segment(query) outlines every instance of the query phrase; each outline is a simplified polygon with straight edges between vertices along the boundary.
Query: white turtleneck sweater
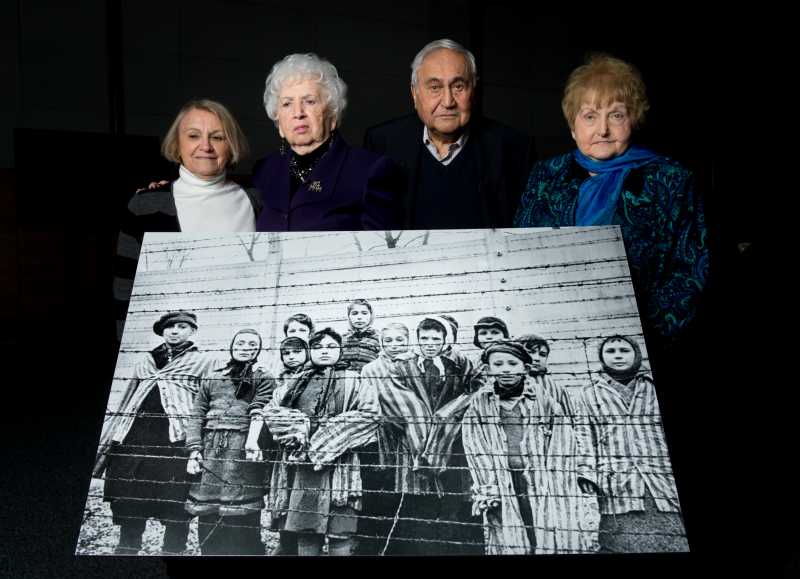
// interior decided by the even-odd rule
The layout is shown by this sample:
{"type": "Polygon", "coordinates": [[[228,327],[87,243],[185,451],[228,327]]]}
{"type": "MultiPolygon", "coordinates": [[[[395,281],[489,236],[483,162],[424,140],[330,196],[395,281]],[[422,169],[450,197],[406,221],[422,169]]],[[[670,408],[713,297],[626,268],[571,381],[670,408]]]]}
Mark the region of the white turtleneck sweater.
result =
{"type": "Polygon", "coordinates": [[[245,191],[233,181],[226,181],[224,172],[210,180],[200,179],[181,165],[179,169],[179,178],[173,183],[173,193],[181,232],[255,232],[255,216],[252,205],[245,191]]]}

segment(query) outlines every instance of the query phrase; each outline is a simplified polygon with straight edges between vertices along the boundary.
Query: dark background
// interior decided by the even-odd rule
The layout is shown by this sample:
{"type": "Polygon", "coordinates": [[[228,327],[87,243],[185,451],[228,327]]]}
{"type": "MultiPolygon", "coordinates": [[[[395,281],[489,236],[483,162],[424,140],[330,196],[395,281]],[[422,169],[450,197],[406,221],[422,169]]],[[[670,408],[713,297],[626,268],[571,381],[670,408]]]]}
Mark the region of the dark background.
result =
{"type": "MultiPolygon", "coordinates": [[[[522,561],[524,568],[623,574],[628,571],[677,573],[693,568],[797,572],[797,500],[784,470],[796,455],[783,455],[793,433],[783,420],[795,394],[764,395],[763,306],[767,296],[763,221],[753,209],[761,191],[741,173],[740,142],[725,138],[727,128],[746,129],[727,110],[745,99],[740,78],[762,62],[739,46],[736,32],[759,27],[751,14],[700,14],[693,8],[636,9],[610,5],[565,7],[561,12],[527,8],[515,2],[434,1],[348,2],[188,1],[15,1],[0,4],[0,218],[2,222],[0,332],[8,379],[4,379],[2,496],[3,522],[0,531],[0,576],[85,577],[165,576],[162,560],[72,557],[116,356],[110,270],[119,213],[134,189],[157,177],[172,178],[176,169],[157,157],[159,142],[180,106],[189,98],[206,97],[225,102],[243,126],[255,153],[235,170],[244,177],[255,159],[277,148],[277,134],[262,105],[263,82],[272,64],[288,52],[313,51],[333,61],[349,86],[349,104],[341,132],[351,144],[360,144],[366,127],[412,111],[409,90],[410,60],[427,41],[446,36],[465,44],[477,56],[480,80],[477,106],[483,113],[534,136],[540,159],[570,150],[573,145],[560,111],[560,91],[567,76],[591,50],[606,51],[634,63],[644,73],[652,108],[637,141],[674,157],[693,170],[705,199],[713,261],[706,302],[694,328],[672,350],[651,352],[692,552],[689,556],[535,558],[522,561]]],[[[266,573],[287,567],[287,561],[264,560],[249,566],[266,573]]],[[[170,566],[170,574],[210,568],[196,562],[170,566]]],[[[448,569],[439,559],[430,565],[448,569]]],[[[489,559],[474,564],[489,568],[489,559]]]]}

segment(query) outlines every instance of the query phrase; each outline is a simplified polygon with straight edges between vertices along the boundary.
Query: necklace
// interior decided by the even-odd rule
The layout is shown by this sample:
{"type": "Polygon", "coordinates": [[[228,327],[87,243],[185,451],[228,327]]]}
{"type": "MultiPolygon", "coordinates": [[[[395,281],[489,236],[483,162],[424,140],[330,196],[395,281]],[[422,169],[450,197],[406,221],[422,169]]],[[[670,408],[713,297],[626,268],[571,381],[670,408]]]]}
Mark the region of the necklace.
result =
{"type": "Polygon", "coordinates": [[[305,184],[310,175],[320,160],[328,150],[333,139],[332,137],[313,151],[305,155],[291,154],[289,159],[288,168],[290,175],[299,181],[300,183],[305,184]]]}

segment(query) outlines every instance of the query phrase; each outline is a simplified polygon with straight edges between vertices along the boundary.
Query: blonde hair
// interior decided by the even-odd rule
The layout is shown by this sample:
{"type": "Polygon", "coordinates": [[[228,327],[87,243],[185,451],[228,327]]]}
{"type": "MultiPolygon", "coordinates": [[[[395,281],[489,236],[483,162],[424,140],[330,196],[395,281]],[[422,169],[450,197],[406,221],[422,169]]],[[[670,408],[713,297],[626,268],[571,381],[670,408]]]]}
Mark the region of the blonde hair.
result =
{"type": "Polygon", "coordinates": [[[234,165],[247,156],[249,152],[248,142],[239,124],[227,108],[219,102],[208,99],[198,99],[189,101],[181,108],[162,141],[161,152],[166,159],[177,164],[181,163],[180,155],[179,136],[180,124],[185,116],[192,110],[203,110],[216,115],[219,119],[231,152],[230,165],[234,165]]]}
{"type": "Polygon", "coordinates": [[[632,65],[622,60],[603,53],[594,53],[589,56],[584,64],[575,69],[568,77],[562,100],[562,110],[570,129],[574,131],[574,122],[580,108],[589,92],[594,92],[594,104],[602,106],[618,101],[625,103],[632,127],[636,128],[642,123],[649,106],[644,83],[638,70],[632,65]]]}

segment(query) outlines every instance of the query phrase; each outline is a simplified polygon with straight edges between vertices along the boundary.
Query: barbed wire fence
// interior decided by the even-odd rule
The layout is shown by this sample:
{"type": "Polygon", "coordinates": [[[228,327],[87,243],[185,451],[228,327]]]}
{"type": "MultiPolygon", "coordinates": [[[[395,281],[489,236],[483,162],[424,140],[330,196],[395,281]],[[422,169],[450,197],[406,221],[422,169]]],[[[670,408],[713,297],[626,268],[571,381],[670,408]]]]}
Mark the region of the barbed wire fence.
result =
{"type": "MultiPolygon", "coordinates": [[[[569,228],[539,231],[433,232],[424,246],[365,251],[346,234],[271,235],[253,239],[246,257],[241,256],[244,240],[223,236],[154,236],[145,239],[105,421],[122,417],[188,421],[201,419],[194,414],[126,412],[119,408],[120,397],[136,375],[137,363],[158,344],[151,325],[161,314],[180,309],[197,313],[199,330],[193,339],[203,355],[223,362],[229,354],[230,337],[240,328],[257,327],[263,338],[260,362],[275,368],[280,359],[278,350],[285,318],[300,311],[311,316],[318,328],[328,325],[347,331],[346,307],[354,297],[367,299],[374,308],[373,328],[400,321],[410,329],[409,350],[419,351],[414,329],[421,318],[446,313],[458,319],[457,338],[452,344],[477,370],[480,350],[473,343],[472,326],[481,316],[492,315],[505,319],[512,337],[534,331],[550,343],[549,378],[580,408],[580,390],[596,378],[601,367],[595,350],[605,338],[618,334],[628,336],[642,346],[644,365],[648,361],[621,237],[617,228],[569,228]],[[172,258],[176,251],[182,255],[179,267],[172,258]]],[[[607,476],[670,480],[672,474],[666,447],[652,442],[663,433],[657,406],[646,411],[618,414],[604,410],[594,415],[532,416],[522,426],[538,425],[547,433],[563,426],[608,438],[610,429],[639,429],[646,434],[646,444],[628,446],[624,454],[605,454],[599,467],[594,449],[595,471],[607,476]]],[[[404,514],[417,497],[452,497],[468,506],[474,498],[469,488],[409,492],[386,486],[360,489],[361,497],[385,497],[392,514],[364,512],[344,515],[385,525],[393,542],[432,543],[431,548],[483,547],[468,530],[483,530],[486,524],[480,517],[431,520],[404,514]],[[397,532],[404,523],[449,527],[438,537],[409,537],[397,532]]],[[[110,477],[105,473],[92,480],[77,549],[78,554],[112,553],[119,534],[102,488],[109,482],[134,483],[154,486],[187,483],[110,477]]],[[[434,451],[425,458],[439,465],[419,464],[414,472],[436,489],[440,476],[457,475],[468,481],[477,471],[481,454],[493,460],[497,453],[467,453],[460,444],[441,457],[434,451]]],[[[362,473],[409,471],[396,457],[410,451],[400,443],[393,449],[358,448],[362,473]]],[[[590,454],[585,447],[580,454],[529,451],[525,460],[548,464],[549,476],[577,477],[571,462],[590,454]]],[[[378,417],[379,428],[397,435],[405,426],[417,424],[432,430],[448,424],[439,416],[378,417]]],[[[188,456],[164,456],[160,445],[126,445],[126,456],[185,464],[188,456]]],[[[585,500],[586,494],[574,485],[569,493],[529,489],[530,501],[585,500]]],[[[650,484],[622,498],[638,503],[647,498],[678,504],[676,499],[650,484]]],[[[143,554],[161,554],[159,524],[148,520],[143,554]]],[[[274,546],[278,536],[270,527],[270,510],[261,510],[260,534],[267,547],[274,546]]],[[[277,446],[265,449],[264,467],[268,473],[282,465],[277,446]]],[[[213,459],[202,464],[203,471],[218,477],[220,487],[243,485],[219,476],[213,459]]],[[[268,495],[291,487],[269,487],[269,474],[251,489],[268,495]]],[[[199,554],[196,522],[192,523],[186,554],[199,554]]],[[[354,537],[382,541],[384,554],[389,543],[386,536],[364,533],[359,525],[354,537]]],[[[676,535],[685,536],[681,527],[660,533],[638,532],[667,540],[676,535]]],[[[523,525],[533,534],[553,529],[553,522],[523,525]]],[[[185,501],[155,497],[146,500],[181,507],[185,501]]],[[[519,499],[516,493],[497,491],[495,500],[519,499]]],[[[330,493],[348,489],[326,487],[306,490],[330,493]]],[[[173,375],[178,381],[191,382],[202,377],[173,375]]],[[[310,462],[295,461],[290,468],[311,468],[310,462]]],[[[565,533],[580,533],[586,529],[561,527],[565,533]]],[[[250,462],[242,457],[229,459],[233,464],[250,462]]],[[[498,422],[501,416],[484,415],[485,420],[498,422]]],[[[311,416],[312,431],[322,425],[311,416]]],[[[503,415],[503,423],[514,427],[513,420],[503,415]]],[[[113,445],[98,450],[114,453],[113,445]]]]}

